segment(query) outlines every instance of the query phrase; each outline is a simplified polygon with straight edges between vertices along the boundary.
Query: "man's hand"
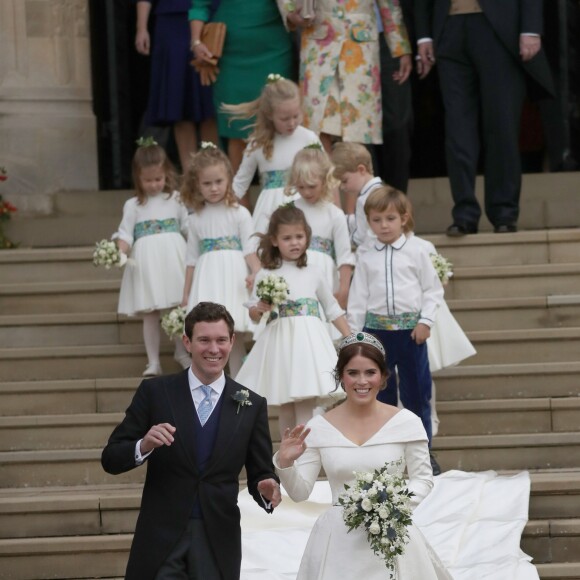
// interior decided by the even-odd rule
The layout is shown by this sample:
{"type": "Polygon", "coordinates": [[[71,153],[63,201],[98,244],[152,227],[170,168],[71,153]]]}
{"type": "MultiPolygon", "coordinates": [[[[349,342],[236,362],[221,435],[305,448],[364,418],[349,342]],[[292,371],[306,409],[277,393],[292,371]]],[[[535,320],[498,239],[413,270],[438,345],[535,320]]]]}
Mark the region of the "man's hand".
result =
{"type": "Polygon", "coordinates": [[[170,446],[174,440],[173,435],[177,429],[169,423],[162,423],[151,427],[141,442],[140,447],[141,454],[144,455],[155,449],[164,445],[170,446]]]}
{"type": "Polygon", "coordinates": [[[272,507],[275,508],[281,503],[281,496],[280,487],[278,483],[274,478],[270,478],[268,479],[262,480],[258,483],[257,488],[262,497],[271,503],[272,507]]]}
{"type": "Polygon", "coordinates": [[[144,55],[150,55],[150,36],[148,30],[144,29],[145,30],[138,30],[136,34],[135,42],[135,46],[138,53],[144,55]]]}
{"type": "Polygon", "coordinates": [[[418,74],[420,79],[424,79],[429,73],[435,63],[435,59],[433,45],[433,41],[418,43],[418,55],[416,61],[418,74]]]}
{"type": "Polygon", "coordinates": [[[524,63],[530,60],[540,51],[541,47],[541,38],[537,36],[520,35],[520,55],[524,63]]]}
{"type": "Polygon", "coordinates": [[[430,336],[430,329],[427,325],[422,323],[418,323],[414,329],[411,334],[411,338],[419,345],[424,344],[430,336]]]}

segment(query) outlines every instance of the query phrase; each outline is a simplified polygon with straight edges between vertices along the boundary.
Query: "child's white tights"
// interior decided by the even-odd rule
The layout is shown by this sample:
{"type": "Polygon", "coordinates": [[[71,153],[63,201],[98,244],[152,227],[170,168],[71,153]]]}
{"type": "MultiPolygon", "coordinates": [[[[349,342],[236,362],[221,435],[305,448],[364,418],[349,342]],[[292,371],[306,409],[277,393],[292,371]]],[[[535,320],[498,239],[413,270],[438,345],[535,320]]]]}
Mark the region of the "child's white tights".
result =
{"type": "Polygon", "coordinates": [[[160,312],[157,310],[143,315],[143,336],[149,365],[160,365],[160,341],[161,337],[160,318],[160,312]]]}

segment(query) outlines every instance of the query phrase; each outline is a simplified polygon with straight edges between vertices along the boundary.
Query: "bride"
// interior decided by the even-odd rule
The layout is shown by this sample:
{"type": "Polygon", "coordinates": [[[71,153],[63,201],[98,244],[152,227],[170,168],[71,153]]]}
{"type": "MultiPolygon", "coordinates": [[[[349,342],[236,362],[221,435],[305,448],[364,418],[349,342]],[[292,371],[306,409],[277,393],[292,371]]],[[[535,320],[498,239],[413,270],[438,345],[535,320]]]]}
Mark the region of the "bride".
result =
{"type": "MultiPolygon", "coordinates": [[[[336,504],[344,485],[354,481],[353,471],[370,471],[381,468],[388,462],[403,460],[398,469],[407,469],[409,490],[414,493],[413,509],[430,493],[433,483],[426,433],[419,418],[412,413],[377,401],[377,392],[385,387],[388,374],[383,346],[373,335],[360,332],[346,337],[341,344],[334,378],[346,394],[345,402],[322,416],[315,416],[306,426],[301,425],[286,430],[274,461],[281,481],[293,501],[304,501],[309,497],[322,467],[327,475],[332,491],[333,506],[318,519],[311,533],[301,562],[297,580],[333,580],[337,578],[373,580],[383,580],[389,576],[384,561],[372,551],[363,530],[357,529],[349,532],[343,520],[341,507],[336,504]]],[[[398,580],[451,580],[450,575],[415,525],[409,527],[409,541],[402,556],[397,557],[395,573],[398,580]]]]}

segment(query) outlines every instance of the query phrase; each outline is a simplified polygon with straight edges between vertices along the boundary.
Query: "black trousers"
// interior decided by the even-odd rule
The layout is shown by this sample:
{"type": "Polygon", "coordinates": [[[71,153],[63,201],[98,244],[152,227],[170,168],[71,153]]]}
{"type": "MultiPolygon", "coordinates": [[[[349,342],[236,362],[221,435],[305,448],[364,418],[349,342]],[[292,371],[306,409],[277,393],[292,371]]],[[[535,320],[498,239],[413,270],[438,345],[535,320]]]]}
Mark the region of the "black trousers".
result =
{"type": "Polygon", "coordinates": [[[205,531],[203,520],[191,518],[188,522],[186,529],[176,545],[157,573],[155,580],[221,580],[221,575],[218,568],[205,531]]]}
{"type": "Polygon", "coordinates": [[[521,170],[519,148],[519,132],[522,106],[526,88],[523,69],[498,38],[484,15],[480,13],[448,17],[437,48],[437,56],[441,90],[445,109],[446,151],[448,171],[454,203],[453,222],[472,227],[477,226],[482,211],[475,197],[475,180],[480,150],[480,119],[484,154],[485,198],[485,213],[492,224],[496,225],[516,223],[519,215],[519,204],[521,185],[521,170]]]}
{"type": "Polygon", "coordinates": [[[373,155],[376,167],[374,172],[387,184],[406,193],[409,179],[411,152],[411,143],[413,128],[413,115],[411,85],[410,78],[402,85],[397,84],[392,77],[393,73],[399,70],[399,59],[392,57],[383,34],[379,34],[381,76],[382,108],[383,119],[382,126],[383,145],[374,145],[373,155]]]}

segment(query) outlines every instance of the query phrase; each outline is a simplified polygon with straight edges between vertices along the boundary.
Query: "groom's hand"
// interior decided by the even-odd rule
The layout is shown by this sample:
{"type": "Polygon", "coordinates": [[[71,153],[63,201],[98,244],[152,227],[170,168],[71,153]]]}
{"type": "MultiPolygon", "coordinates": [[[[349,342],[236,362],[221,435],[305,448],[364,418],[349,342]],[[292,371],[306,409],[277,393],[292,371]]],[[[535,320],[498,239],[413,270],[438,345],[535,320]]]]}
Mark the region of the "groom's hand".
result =
{"type": "Polygon", "coordinates": [[[169,423],[162,423],[151,427],[141,442],[140,447],[141,454],[144,455],[155,449],[164,445],[170,446],[174,440],[173,435],[177,429],[169,423]]]}
{"type": "Polygon", "coordinates": [[[277,481],[272,478],[262,480],[258,483],[257,488],[262,497],[271,503],[272,508],[276,508],[281,502],[281,496],[280,487],[277,481]]]}

